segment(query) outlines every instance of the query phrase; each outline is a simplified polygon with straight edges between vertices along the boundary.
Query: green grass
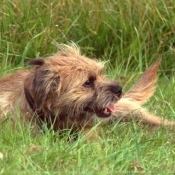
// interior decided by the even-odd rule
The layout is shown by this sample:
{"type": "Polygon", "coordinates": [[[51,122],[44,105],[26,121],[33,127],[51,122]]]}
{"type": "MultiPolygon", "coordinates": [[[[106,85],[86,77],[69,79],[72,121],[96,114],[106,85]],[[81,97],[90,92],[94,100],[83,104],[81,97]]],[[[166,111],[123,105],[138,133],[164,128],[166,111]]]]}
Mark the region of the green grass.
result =
{"type": "MultiPolygon", "coordinates": [[[[86,0],[82,1],[78,0],[28,0],[24,1],[18,0],[0,0],[0,76],[7,73],[23,68],[26,62],[31,59],[37,57],[43,57],[56,52],[55,42],[62,43],[69,41],[73,41],[80,45],[82,52],[91,57],[103,60],[108,60],[106,73],[112,78],[116,78],[120,80],[125,92],[134,83],[145,69],[158,58],[162,57],[162,63],[160,68],[158,85],[155,94],[148,103],[147,106],[154,114],[160,115],[171,120],[175,120],[175,99],[174,95],[175,89],[175,53],[175,5],[173,0],[86,0]]],[[[38,175],[43,174],[51,175],[58,174],[64,175],[71,174],[86,174],[90,175],[113,174],[168,174],[175,173],[175,142],[174,131],[162,128],[154,129],[148,126],[141,127],[134,121],[122,124],[116,122],[110,125],[106,125],[100,128],[100,134],[105,142],[101,143],[88,143],[84,142],[85,137],[81,137],[76,141],[68,142],[68,138],[72,136],[67,132],[61,137],[56,133],[48,130],[45,134],[39,133],[33,134],[30,130],[30,125],[23,126],[19,121],[14,129],[11,126],[10,118],[0,123],[0,174],[8,175],[19,174],[34,174],[38,175]]]]}

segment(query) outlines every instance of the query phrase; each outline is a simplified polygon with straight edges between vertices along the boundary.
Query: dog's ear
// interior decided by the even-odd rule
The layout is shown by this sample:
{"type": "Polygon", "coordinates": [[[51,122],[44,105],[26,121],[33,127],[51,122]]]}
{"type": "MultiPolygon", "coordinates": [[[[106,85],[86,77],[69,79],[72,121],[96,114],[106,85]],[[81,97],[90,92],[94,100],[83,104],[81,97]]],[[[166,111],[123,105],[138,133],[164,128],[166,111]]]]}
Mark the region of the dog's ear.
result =
{"type": "Polygon", "coordinates": [[[28,61],[27,65],[28,64],[29,65],[38,66],[42,66],[44,63],[44,59],[40,58],[36,59],[35,59],[28,61]]]}
{"type": "Polygon", "coordinates": [[[35,103],[35,107],[34,108],[38,110],[51,110],[52,107],[56,100],[58,100],[60,93],[61,85],[60,76],[57,71],[56,73],[47,63],[46,65],[46,59],[38,58],[39,59],[30,60],[28,63],[28,65],[35,66],[36,68],[37,69],[33,69],[32,82],[31,92],[33,93],[35,103]]]}
{"type": "Polygon", "coordinates": [[[56,72],[55,74],[52,70],[42,69],[37,69],[34,75],[32,86],[32,90],[34,93],[36,105],[35,109],[41,109],[46,108],[50,110],[50,109],[54,103],[54,100],[57,100],[59,97],[61,86],[60,77],[56,72]]]}

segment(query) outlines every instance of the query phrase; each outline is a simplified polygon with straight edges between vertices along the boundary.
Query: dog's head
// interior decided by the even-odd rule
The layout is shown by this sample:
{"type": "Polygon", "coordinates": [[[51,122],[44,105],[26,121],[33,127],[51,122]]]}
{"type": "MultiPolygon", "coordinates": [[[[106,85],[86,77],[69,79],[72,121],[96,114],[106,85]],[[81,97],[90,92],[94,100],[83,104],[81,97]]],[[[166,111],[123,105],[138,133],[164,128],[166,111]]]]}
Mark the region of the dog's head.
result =
{"type": "Polygon", "coordinates": [[[86,57],[81,55],[78,47],[74,45],[75,46],[60,45],[60,50],[57,54],[45,59],[36,59],[29,62],[30,65],[34,65],[36,69],[32,70],[31,83],[32,81],[30,91],[34,99],[36,109],[45,111],[49,111],[55,114],[60,114],[73,117],[79,117],[83,115],[90,114],[94,114],[101,118],[105,118],[110,116],[115,110],[114,104],[120,99],[122,92],[122,88],[118,85],[117,81],[110,80],[104,76],[104,63],[90,59],[86,57]]]}

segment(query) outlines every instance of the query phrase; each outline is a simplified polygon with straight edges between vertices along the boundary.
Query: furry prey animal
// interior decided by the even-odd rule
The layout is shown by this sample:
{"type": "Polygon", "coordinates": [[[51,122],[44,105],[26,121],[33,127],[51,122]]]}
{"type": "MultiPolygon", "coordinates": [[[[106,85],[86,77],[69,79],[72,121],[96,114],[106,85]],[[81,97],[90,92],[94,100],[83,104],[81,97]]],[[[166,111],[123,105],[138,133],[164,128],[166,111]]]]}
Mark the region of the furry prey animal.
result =
{"type": "MultiPolygon", "coordinates": [[[[145,110],[142,106],[150,97],[152,95],[155,88],[156,76],[160,61],[157,62],[150,67],[142,76],[139,81],[135,84],[131,90],[122,96],[122,89],[116,80],[111,80],[104,76],[104,63],[90,59],[80,54],[80,49],[74,44],[69,45],[59,45],[59,49],[58,53],[42,60],[41,58],[29,61],[29,65],[35,67],[28,70],[20,70],[14,73],[4,76],[0,81],[0,119],[4,119],[4,116],[12,115],[12,119],[14,124],[17,117],[16,110],[18,107],[21,119],[25,121],[27,120],[40,126],[44,123],[46,123],[48,127],[53,127],[54,131],[70,128],[74,131],[82,130],[85,134],[89,131],[99,119],[105,122],[125,116],[129,117],[136,117],[137,119],[145,121],[151,124],[159,125],[164,124],[172,127],[174,123],[152,115],[145,110]]],[[[99,139],[97,132],[91,132],[88,136],[88,140],[99,139]]]]}
{"type": "Polygon", "coordinates": [[[157,78],[157,73],[159,66],[161,62],[161,59],[160,59],[152,65],[145,71],[141,77],[133,87],[126,93],[122,96],[121,100],[120,100],[115,104],[116,112],[111,117],[115,120],[121,117],[125,120],[133,119],[133,118],[139,121],[140,122],[150,124],[154,126],[161,126],[166,127],[173,128],[175,124],[175,122],[170,121],[160,116],[156,116],[147,111],[148,110],[143,107],[142,107],[149,99],[154,93],[156,87],[155,85],[157,78]]]}

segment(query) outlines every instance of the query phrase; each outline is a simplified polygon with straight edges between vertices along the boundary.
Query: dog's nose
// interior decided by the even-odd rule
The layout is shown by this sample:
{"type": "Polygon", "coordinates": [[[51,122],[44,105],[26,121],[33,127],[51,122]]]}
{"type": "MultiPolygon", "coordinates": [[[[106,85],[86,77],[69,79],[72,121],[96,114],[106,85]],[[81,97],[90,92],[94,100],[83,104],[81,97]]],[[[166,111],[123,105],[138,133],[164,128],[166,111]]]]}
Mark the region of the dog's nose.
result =
{"type": "Polygon", "coordinates": [[[118,96],[119,97],[121,97],[122,93],[122,87],[118,86],[112,86],[111,91],[112,92],[118,96]]]}

